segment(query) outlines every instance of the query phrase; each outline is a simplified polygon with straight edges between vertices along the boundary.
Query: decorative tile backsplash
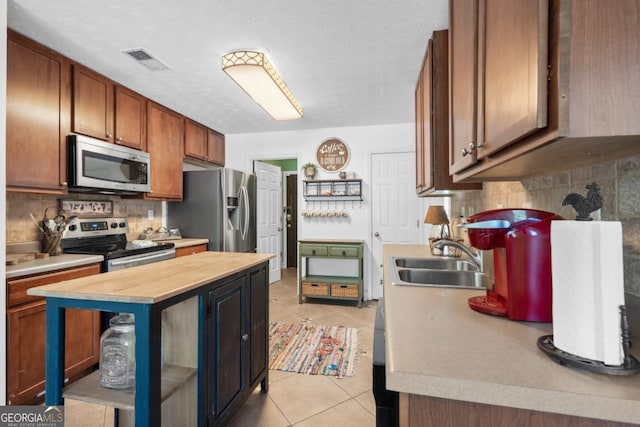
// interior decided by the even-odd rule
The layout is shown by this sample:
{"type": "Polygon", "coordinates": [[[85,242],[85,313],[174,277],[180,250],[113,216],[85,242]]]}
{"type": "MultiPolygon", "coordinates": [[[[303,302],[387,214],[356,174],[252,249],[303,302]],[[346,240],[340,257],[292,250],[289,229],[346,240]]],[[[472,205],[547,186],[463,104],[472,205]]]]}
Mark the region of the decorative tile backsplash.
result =
{"type": "MultiPolygon", "coordinates": [[[[599,184],[603,201],[603,206],[599,214],[602,221],[621,221],[623,230],[624,271],[626,292],[640,297],[640,155],[627,158],[598,164],[578,169],[574,169],[553,175],[531,178],[510,182],[488,182],[483,184],[483,190],[456,195],[452,197],[452,216],[463,215],[467,216],[482,211],[500,208],[532,208],[556,213],[568,219],[575,219],[576,213],[571,206],[562,207],[562,201],[566,195],[572,192],[586,195],[586,185],[592,182],[599,184]]],[[[591,216],[597,219],[597,211],[591,216]]]]}
{"type": "Polygon", "coordinates": [[[30,217],[31,212],[39,222],[43,217],[45,210],[50,207],[48,214],[51,218],[60,207],[59,199],[70,200],[109,200],[113,202],[113,216],[128,216],[130,232],[127,237],[130,240],[137,239],[142,232],[150,226],[155,230],[162,226],[162,202],[132,199],[123,199],[117,196],[76,195],[72,194],[63,196],[42,194],[8,192],[6,198],[6,243],[14,243],[40,241],[40,232],[30,217]],[[154,220],[148,220],[148,209],[154,210],[154,220]]]}

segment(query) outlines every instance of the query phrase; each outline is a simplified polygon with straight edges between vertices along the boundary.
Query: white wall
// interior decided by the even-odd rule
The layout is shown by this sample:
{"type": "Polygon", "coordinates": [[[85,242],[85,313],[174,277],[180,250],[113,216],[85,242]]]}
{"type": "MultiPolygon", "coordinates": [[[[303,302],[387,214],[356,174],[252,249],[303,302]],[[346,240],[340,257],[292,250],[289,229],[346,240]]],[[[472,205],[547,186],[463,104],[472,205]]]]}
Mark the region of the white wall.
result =
{"type": "MultiPolygon", "coordinates": [[[[6,291],[6,280],[3,280],[3,290],[0,294],[0,353],[3,357],[0,357],[0,405],[6,405],[6,291]]],[[[6,48],[3,47],[0,62],[0,164],[5,165],[2,171],[6,170],[6,48]]],[[[4,223],[6,216],[6,174],[3,172],[0,176],[0,243],[2,258],[6,260],[6,224],[4,223]]],[[[0,7],[0,28],[7,28],[7,4],[5,3],[0,7]]],[[[7,47],[6,31],[2,31],[0,37],[0,46],[7,47]]],[[[0,274],[4,279],[6,272],[5,262],[0,262],[0,274]]]]}
{"type": "MultiPolygon", "coordinates": [[[[298,181],[298,239],[311,238],[359,239],[366,241],[365,256],[365,288],[370,287],[368,283],[371,240],[371,214],[370,210],[371,192],[371,157],[372,153],[397,152],[415,152],[414,123],[402,124],[361,127],[327,128],[303,131],[276,132],[226,135],[226,167],[248,171],[252,171],[252,160],[297,158],[299,167],[308,162],[317,163],[315,156],[317,147],[327,138],[339,138],[347,144],[351,152],[351,158],[344,171],[355,172],[356,177],[363,180],[363,202],[306,202],[302,196],[302,177],[301,172],[298,181]],[[343,209],[349,212],[349,218],[304,218],[300,213],[305,209],[343,209]]],[[[337,179],[339,175],[320,170],[317,179],[337,179]]],[[[365,299],[370,293],[370,289],[365,289],[365,299]]]]}
{"type": "MultiPolygon", "coordinates": [[[[334,137],[343,140],[351,149],[351,158],[344,170],[356,172],[356,177],[363,180],[363,202],[320,202],[306,203],[302,196],[302,179],[299,179],[298,199],[298,212],[307,209],[329,209],[335,207],[349,211],[350,215],[349,219],[311,219],[298,216],[298,238],[338,238],[369,239],[370,217],[370,157],[373,152],[415,151],[414,144],[414,124],[408,124],[363,127],[331,128],[300,131],[240,134],[226,134],[226,166],[236,169],[252,171],[252,160],[270,159],[297,158],[299,166],[308,162],[317,163],[315,156],[316,149],[324,140],[334,137]]],[[[337,173],[329,173],[320,169],[316,179],[338,179],[337,173]]]]}

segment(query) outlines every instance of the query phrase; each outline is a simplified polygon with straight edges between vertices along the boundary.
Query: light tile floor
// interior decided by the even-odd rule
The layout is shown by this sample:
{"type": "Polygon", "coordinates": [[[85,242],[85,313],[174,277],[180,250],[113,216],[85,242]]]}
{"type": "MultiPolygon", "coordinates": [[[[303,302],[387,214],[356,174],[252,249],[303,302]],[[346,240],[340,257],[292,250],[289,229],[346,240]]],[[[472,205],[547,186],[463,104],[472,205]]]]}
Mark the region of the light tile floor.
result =
{"type": "MultiPolygon", "coordinates": [[[[299,305],[296,293],[297,269],[282,270],[282,280],[270,285],[270,320],[286,322],[306,321],[312,324],[354,327],[358,329],[358,339],[359,355],[356,361],[354,376],[341,378],[291,373],[274,370],[269,371],[269,392],[263,395],[258,387],[229,424],[234,427],[256,426],[263,427],[312,427],[340,425],[354,427],[366,427],[375,426],[375,403],[372,392],[372,357],[374,322],[376,301],[366,302],[360,310],[355,304],[313,299],[299,305]]],[[[113,410],[103,406],[68,400],[65,404],[66,427],[113,426],[113,410]]]]}

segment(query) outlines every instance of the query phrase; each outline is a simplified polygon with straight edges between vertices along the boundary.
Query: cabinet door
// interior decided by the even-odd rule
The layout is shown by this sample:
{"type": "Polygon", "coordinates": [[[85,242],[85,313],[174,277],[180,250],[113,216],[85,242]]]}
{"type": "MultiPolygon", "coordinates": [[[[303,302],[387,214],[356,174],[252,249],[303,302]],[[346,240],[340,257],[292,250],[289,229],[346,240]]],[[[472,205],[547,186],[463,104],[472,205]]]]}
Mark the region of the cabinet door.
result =
{"type": "Polygon", "coordinates": [[[146,150],[146,99],[142,96],[132,91],[117,85],[115,87],[115,143],[121,145],[144,151],[146,150]]]}
{"type": "Polygon", "coordinates": [[[209,339],[208,364],[211,374],[208,383],[209,409],[208,414],[216,420],[241,397],[246,384],[245,364],[245,341],[249,336],[242,337],[246,333],[245,320],[246,276],[242,276],[211,291],[209,295],[209,305],[211,316],[209,327],[209,339]]]}
{"type": "Polygon", "coordinates": [[[251,272],[249,278],[249,284],[248,323],[250,332],[249,339],[249,383],[252,390],[262,374],[268,371],[268,331],[269,319],[268,315],[269,299],[269,291],[268,278],[266,268],[262,268],[258,270],[251,272]]]}
{"type": "Polygon", "coordinates": [[[479,79],[482,87],[478,139],[478,157],[483,158],[526,136],[547,126],[547,76],[548,54],[548,0],[481,0],[480,5],[479,69],[480,74],[479,79]]]}
{"type": "Polygon", "coordinates": [[[183,188],[182,183],[183,147],[183,117],[176,113],[158,104],[148,101],[147,106],[147,149],[151,158],[151,170],[150,177],[152,193],[147,193],[146,198],[168,200],[181,200],[183,188]]]}
{"type": "Polygon", "coordinates": [[[220,166],[224,166],[225,162],[225,136],[220,133],[210,129],[208,129],[207,136],[207,149],[208,161],[212,163],[216,164],[220,166]]]}
{"type": "Polygon", "coordinates": [[[207,160],[207,128],[189,119],[185,119],[185,131],[184,144],[185,156],[201,160],[207,160]]]}
{"type": "Polygon", "coordinates": [[[15,33],[8,31],[7,54],[6,133],[6,186],[9,191],[31,191],[38,190],[49,193],[66,193],[66,135],[69,130],[69,109],[70,89],[69,66],[64,57],[37,44],[15,33]]]}
{"type": "Polygon", "coordinates": [[[75,63],[73,69],[73,113],[72,130],[77,133],[108,141],[114,143],[113,130],[113,84],[109,79],[75,63]]]}
{"type": "Polygon", "coordinates": [[[478,0],[450,0],[449,60],[450,104],[450,173],[454,173],[462,170],[476,162],[475,151],[469,150],[470,144],[476,145],[477,107],[477,60],[478,0]]]}
{"type": "Polygon", "coordinates": [[[419,74],[414,95],[415,105],[415,137],[416,165],[416,191],[419,195],[424,188],[424,165],[423,152],[424,148],[423,123],[424,118],[423,107],[423,86],[424,64],[419,74]]]}
{"type": "Polygon", "coordinates": [[[422,122],[422,162],[422,190],[434,187],[433,170],[433,160],[432,156],[434,151],[433,128],[433,100],[432,96],[433,78],[433,39],[429,39],[422,72],[422,111],[423,117],[422,122]]]}
{"type": "MultiPolygon", "coordinates": [[[[38,301],[15,308],[7,311],[7,340],[9,349],[7,360],[7,374],[8,402],[11,406],[39,402],[44,389],[45,379],[46,310],[46,301],[38,301]]],[[[99,343],[100,313],[96,311],[76,310],[67,310],[65,318],[65,378],[75,375],[99,362],[99,343]]]]}

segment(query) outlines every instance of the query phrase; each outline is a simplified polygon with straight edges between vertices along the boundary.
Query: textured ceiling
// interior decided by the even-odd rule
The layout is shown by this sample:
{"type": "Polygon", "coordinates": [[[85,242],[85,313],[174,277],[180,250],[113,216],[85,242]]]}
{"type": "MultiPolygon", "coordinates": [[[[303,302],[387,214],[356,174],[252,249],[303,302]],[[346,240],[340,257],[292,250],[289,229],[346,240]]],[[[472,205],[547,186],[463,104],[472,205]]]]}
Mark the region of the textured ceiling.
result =
{"type": "Polygon", "coordinates": [[[433,31],[448,27],[448,0],[97,0],[8,0],[8,26],[13,29],[105,75],[113,80],[202,123],[227,134],[402,123],[413,121],[413,91],[427,41],[433,31]],[[236,49],[256,49],[265,51],[304,110],[304,118],[294,121],[276,122],[247,96],[221,69],[221,56],[236,49]],[[143,48],[167,64],[171,70],[151,72],[120,51],[132,48],[143,48]]]}

